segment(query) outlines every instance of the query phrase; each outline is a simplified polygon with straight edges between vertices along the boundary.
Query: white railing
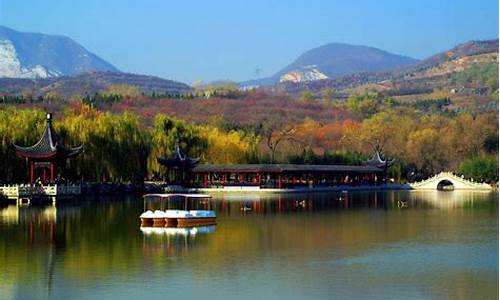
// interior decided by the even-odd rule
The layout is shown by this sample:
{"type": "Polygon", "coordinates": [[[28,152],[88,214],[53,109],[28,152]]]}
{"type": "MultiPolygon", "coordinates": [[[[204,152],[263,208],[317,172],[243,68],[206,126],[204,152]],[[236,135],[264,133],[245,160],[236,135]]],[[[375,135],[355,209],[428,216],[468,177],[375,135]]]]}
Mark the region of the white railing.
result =
{"type": "Polygon", "coordinates": [[[480,183],[465,179],[454,174],[455,173],[442,171],[442,172],[433,176],[429,178],[418,182],[412,183],[410,183],[410,186],[414,188],[426,185],[428,183],[443,180],[450,179],[472,187],[483,188],[481,189],[487,188],[491,188],[490,184],[484,183],[480,183]]]}
{"type": "Polygon", "coordinates": [[[44,195],[45,196],[72,195],[77,195],[81,194],[81,185],[57,185],[59,184],[39,186],[27,184],[19,184],[17,185],[6,185],[0,186],[0,193],[8,197],[19,197],[40,196],[44,195]]]}

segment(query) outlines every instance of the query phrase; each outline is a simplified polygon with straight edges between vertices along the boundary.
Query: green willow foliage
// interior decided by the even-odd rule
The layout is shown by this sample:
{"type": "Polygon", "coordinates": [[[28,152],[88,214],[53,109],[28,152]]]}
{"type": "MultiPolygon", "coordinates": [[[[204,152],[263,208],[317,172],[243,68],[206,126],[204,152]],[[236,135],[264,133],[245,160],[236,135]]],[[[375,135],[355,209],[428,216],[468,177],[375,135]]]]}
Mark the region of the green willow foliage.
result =
{"type": "Polygon", "coordinates": [[[69,115],[54,124],[57,131],[66,144],[71,146],[85,144],[84,153],[81,157],[69,161],[71,167],[65,172],[72,178],[79,178],[94,181],[111,181],[120,182],[124,181],[141,182],[147,173],[147,159],[151,147],[150,138],[141,127],[139,118],[131,113],[125,113],[121,115],[116,115],[108,112],[102,113],[91,112],[86,115],[69,115]]]}
{"type": "MultiPolygon", "coordinates": [[[[249,141],[249,137],[240,132],[211,130],[205,125],[188,124],[181,120],[160,114],[156,116],[152,127],[144,127],[143,122],[137,115],[130,113],[117,114],[95,111],[86,106],[80,113],[67,112],[62,116],[55,116],[54,128],[65,145],[71,147],[84,144],[84,152],[76,158],[68,160],[63,175],[68,179],[95,182],[141,182],[146,178],[161,178],[166,169],[157,163],[157,157],[172,155],[176,142],[191,157],[201,157],[204,162],[213,163],[220,163],[222,158],[230,158],[229,163],[240,162],[256,151],[257,143],[249,141]],[[223,153],[217,157],[209,155],[221,151],[221,143],[230,142],[249,146],[245,149],[225,149],[227,156],[223,153]]],[[[9,182],[26,182],[28,172],[25,161],[15,154],[13,143],[25,146],[33,145],[41,136],[45,123],[45,114],[42,110],[20,109],[10,107],[0,110],[0,181],[9,182]]]]}
{"type": "Polygon", "coordinates": [[[19,109],[9,108],[0,110],[0,159],[0,181],[18,181],[26,179],[27,170],[26,163],[16,155],[13,145],[13,143],[21,145],[31,145],[35,143],[42,133],[45,123],[45,115],[42,111],[32,110],[17,110],[19,109]]]}
{"type": "Polygon", "coordinates": [[[199,129],[193,125],[189,125],[178,119],[159,114],[154,118],[154,126],[150,129],[149,134],[151,138],[152,148],[149,155],[148,166],[149,170],[154,177],[158,176],[162,173],[163,169],[157,162],[157,158],[159,157],[172,155],[176,142],[187,153],[191,156],[196,157],[200,156],[207,150],[207,143],[206,139],[202,138],[199,133],[199,129]]]}

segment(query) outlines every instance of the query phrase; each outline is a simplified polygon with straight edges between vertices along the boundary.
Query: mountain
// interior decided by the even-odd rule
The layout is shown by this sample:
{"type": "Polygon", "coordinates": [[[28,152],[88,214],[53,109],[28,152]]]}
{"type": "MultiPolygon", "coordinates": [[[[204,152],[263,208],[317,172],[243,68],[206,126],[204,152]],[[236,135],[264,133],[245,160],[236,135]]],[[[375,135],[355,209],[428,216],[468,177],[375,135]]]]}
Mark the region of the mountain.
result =
{"type": "Polygon", "coordinates": [[[92,95],[98,92],[102,92],[112,85],[131,85],[135,86],[142,92],[146,94],[177,94],[191,91],[192,89],[189,85],[176,81],[168,80],[153,76],[141,75],[119,72],[92,72],[69,76],[64,76],[48,78],[29,79],[17,78],[0,78],[0,94],[13,95],[18,95],[22,94],[36,97],[45,95],[54,92],[66,98],[76,95],[82,96],[86,94],[92,95]]]}
{"type": "Polygon", "coordinates": [[[495,92],[498,88],[498,58],[499,40],[493,40],[470,41],[429,57],[415,64],[387,71],[375,72],[360,72],[322,80],[298,82],[287,81],[276,84],[273,88],[297,95],[306,89],[319,94],[324,88],[332,88],[336,91],[337,96],[346,95],[357,89],[375,89],[394,96],[413,95],[426,95],[435,91],[447,91],[457,96],[486,96],[495,92]]]}
{"type": "Polygon", "coordinates": [[[453,48],[443,52],[439,53],[428,58],[423,60],[414,66],[414,70],[420,70],[429,68],[434,67],[447,62],[459,59],[465,57],[470,56],[474,56],[483,54],[488,53],[497,53],[499,49],[499,39],[494,39],[492,40],[481,40],[471,41],[458,45],[453,48]]]}
{"type": "Polygon", "coordinates": [[[293,62],[272,76],[268,78],[246,82],[245,85],[263,85],[274,84],[278,82],[303,82],[327,79],[332,79],[351,74],[366,72],[376,72],[387,71],[415,64],[419,61],[412,58],[391,53],[375,48],[371,47],[338,43],[331,43],[310,50],[302,54],[293,62]]]}
{"type": "Polygon", "coordinates": [[[47,78],[68,75],[73,75],[87,72],[98,71],[119,71],[114,66],[85,49],[85,48],[68,37],[42,34],[38,33],[26,33],[13,30],[4,26],[0,26],[0,77],[19,78],[47,78]]]}

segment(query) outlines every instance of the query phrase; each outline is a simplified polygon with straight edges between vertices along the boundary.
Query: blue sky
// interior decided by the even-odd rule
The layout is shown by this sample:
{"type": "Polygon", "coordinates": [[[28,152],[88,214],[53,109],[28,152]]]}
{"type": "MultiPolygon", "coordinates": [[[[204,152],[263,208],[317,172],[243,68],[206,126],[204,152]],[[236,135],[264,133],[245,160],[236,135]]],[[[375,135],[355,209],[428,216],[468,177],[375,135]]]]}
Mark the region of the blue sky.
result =
{"type": "Polygon", "coordinates": [[[427,0],[415,1],[392,0],[326,1],[314,0],[306,1],[240,0],[188,1],[144,0],[138,1],[116,0],[61,1],[53,0],[0,0],[0,24],[22,31],[66,35],[124,71],[155,75],[190,83],[197,80],[210,81],[220,79],[244,80],[254,78],[259,68],[261,77],[270,75],[287,65],[306,50],[331,42],[341,42],[371,46],[392,52],[418,58],[423,58],[469,40],[498,38],[498,0],[467,1],[463,0],[427,0]]]}

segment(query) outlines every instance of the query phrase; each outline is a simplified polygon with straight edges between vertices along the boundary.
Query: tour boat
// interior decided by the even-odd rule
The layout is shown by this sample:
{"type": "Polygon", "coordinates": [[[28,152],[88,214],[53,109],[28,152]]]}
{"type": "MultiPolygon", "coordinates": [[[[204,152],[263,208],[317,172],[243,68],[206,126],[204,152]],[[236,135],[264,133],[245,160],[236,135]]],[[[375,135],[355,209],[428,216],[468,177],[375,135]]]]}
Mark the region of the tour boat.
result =
{"type": "Polygon", "coordinates": [[[212,210],[191,210],[189,209],[194,199],[203,200],[211,199],[211,195],[199,194],[181,194],[177,193],[175,194],[148,194],[144,195],[144,200],[155,198],[160,198],[161,210],[153,212],[147,211],[141,215],[141,222],[143,226],[149,226],[153,223],[153,226],[176,226],[181,227],[196,226],[216,224],[216,213],[212,210]],[[179,198],[183,199],[183,209],[170,209],[171,203],[174,198],[179,198]],[[163,212],[164,201],[167,200],[167,209],[163,212]]]}

